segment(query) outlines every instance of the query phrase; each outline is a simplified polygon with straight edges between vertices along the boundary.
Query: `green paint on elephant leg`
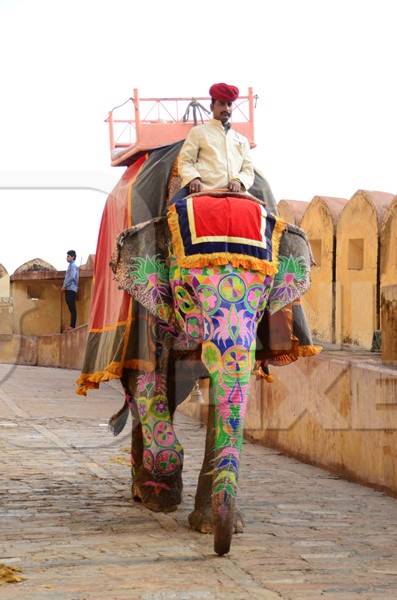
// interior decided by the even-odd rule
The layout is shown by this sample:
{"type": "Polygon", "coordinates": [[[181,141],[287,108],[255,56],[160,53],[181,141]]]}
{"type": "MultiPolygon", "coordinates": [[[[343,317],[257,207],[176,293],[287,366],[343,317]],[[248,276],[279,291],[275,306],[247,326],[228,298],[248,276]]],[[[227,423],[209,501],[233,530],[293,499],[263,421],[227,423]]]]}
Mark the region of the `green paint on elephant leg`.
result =
{"type": "MultiPolygon", "coordinates": [[[[151,438],[148,434],[148,426],[151,422],[149,415],[153,416],[154,423],[162,423],[158,428],[161,436],[167,441],[167,430],[163,423],[172,425],[172,415],[169,410],[166,398],[162,390],[162,379],[159,373],[143,374],[129,369],[122,380],[126,390],[130,396],[130,407],[133,424],[131,450],[132,495],[134,500],[143,502],[144,506],[155,512],[169,512],[175,510],[182,499],[182,485],[181,464],[179,463],[180,468],[174,469],[175,462],[170,461],[174,468],[169,469],[169,464],[164,459],[164,455],[160,455],[158,461],[163,469],[163,473],[156,470],[148,471],[145,464],[145,452],[148,448],[151,438]],[[137,396],[144,399],[140,402],[135,401],[137,396]],[[145,406],[145,415],[142,415],[142,406],[145,406]]],[[[163,450],[169,450],[169,447],[163,447],[158,454],[163,450]]]]}
{"type": "Polygon", "coordinates": [[[161,388],[149,382],[149,373],[138,377],[137,395],[135,398],[142,427],[143,437],[143,466],[148,472],[159,475],[170,475],[182,469],[183,459],[183,448],[176,436],[168,407],[166,395],[161,388]]]}

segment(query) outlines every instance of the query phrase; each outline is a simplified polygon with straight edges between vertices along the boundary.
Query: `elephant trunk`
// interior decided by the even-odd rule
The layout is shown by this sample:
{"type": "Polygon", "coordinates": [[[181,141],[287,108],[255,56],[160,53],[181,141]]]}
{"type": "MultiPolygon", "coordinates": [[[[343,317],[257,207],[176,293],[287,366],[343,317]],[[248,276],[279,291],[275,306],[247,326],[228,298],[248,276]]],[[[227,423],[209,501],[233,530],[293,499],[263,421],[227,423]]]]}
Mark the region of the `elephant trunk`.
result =
{"type": "Polygon", "coordinates": [[[215,552],[221,555],[229,551],[234,524],[234,517],[240,456],[243,437],[243,428],[248,396],[249,383],[254,360],[257,324],[263,313],[273,282],[272,276],[256,271],[251,271],[229,265],[213,266],[202,269],[175,269],[173,287],[176,312],[186,325],[185,330],[188,335],[202,340],[202,360],[210,376],[212,393],[214,398],[215,428],[215,444],[212,489],[212,500],[215,541],[215,552]]]}
{"type": "Polygon", "coordinates": [[[244,420],[248,399],[249,383],[252,366],[252,349],[241,347],[229,356],[226,352],[223,356],[214,349],[213,341],[203,343],[203,359],[213,354],[217,354],[219,361],[216,369],[213,364],[209,366],[212,396],[214,401],[215,437],[214,466],[212,484],[212,505],[214,529],[214,547],[217,554],[222,555],[229,552],[234,526],[234,522],[240,459],[240,455],[243,439],[244,420]]]}

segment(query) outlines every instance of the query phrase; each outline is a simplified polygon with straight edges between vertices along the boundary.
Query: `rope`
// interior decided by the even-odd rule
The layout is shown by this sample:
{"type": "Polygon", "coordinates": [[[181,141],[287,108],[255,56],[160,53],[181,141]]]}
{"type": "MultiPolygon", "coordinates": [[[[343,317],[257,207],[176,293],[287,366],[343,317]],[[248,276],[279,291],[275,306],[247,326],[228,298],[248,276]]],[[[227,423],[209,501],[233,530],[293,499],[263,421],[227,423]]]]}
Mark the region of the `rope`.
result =
{"type": "Polygon", "coordinates": [[[120,108],[129,102],[134,102],[134,99],[131,97],[126,100],[126,101],[119,105],[112,108],[110,112],[112,112],[117,109],[120,108]]]}

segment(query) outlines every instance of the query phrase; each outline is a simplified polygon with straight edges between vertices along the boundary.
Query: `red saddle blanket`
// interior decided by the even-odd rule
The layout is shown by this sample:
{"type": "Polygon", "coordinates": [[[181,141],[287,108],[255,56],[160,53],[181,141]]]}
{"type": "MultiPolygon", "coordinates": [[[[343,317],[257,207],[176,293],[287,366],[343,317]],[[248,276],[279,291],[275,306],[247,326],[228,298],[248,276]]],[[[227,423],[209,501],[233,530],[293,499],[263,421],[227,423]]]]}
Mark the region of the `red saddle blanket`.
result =
{"type": "Polygon", "coordinates": [[[173,242],[173,250],[180,267],[202,267],[213,265],[231,264],[273,275],[276,273],[278,265],[278,253],[280,238],[285,226],[284,222],[266,211],[263,205],[246,196],[218,195],[209,195],[189,196],[176,202],[169,209],[168,220],[173,242]]]}

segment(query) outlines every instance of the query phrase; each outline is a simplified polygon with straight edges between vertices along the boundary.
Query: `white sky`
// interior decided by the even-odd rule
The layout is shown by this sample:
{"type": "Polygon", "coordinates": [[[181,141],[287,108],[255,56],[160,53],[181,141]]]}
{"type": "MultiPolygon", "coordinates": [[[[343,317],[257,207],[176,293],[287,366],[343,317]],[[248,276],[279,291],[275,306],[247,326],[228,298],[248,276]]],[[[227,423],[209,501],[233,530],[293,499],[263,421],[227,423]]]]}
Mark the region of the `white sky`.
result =
{"type": "Polygon", "coordinates": [[[260,98],[256,112],[256,137],[255,162],[268,179],[277,200],[284,198],[309,200],[316,194],[350,197],[360,188],[397,193],[396,143],[397,137],[396,4],[394,0],[242,0],[189,2],[185,0],[67,0],[0,0],[0,207],[0,260],[11,274],[19,264],[39,256],[60,269],[65,268],[65,251],[76,248],[79,262],[95,251],[97,232],[106,195],[121,176],[123,168],[109,168],[108,133],[104,119],[109,109],[130,97],[135,86],[143,96],[207,95],[209,85],[220,80],[234,84],[244,93],[251,84],[260,98]]]}

